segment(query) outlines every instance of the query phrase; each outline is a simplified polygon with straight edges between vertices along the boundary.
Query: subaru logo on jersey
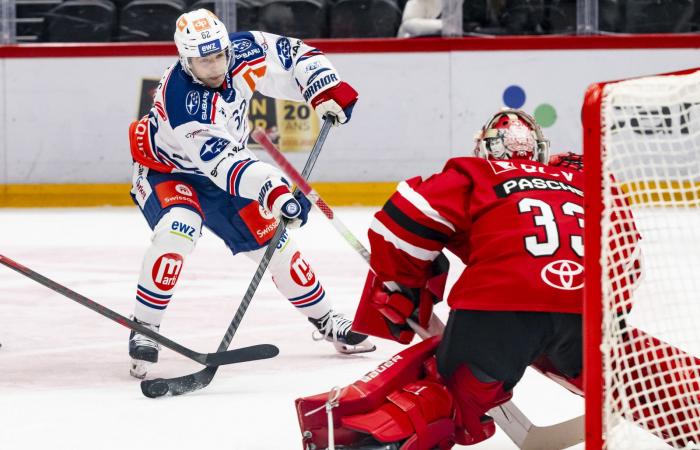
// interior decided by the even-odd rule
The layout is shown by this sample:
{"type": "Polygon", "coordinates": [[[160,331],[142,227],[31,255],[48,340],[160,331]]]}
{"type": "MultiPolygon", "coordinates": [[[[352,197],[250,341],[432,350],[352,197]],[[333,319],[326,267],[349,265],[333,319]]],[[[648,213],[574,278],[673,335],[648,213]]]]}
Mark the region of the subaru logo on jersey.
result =
{"type": "Polygon", "coordinates": [[[277,40],[276,46],[279,60],[285,70],[289,70],[292,65],[291,48],[291,44],[287,38],[281,38],[277,40]]]}
{"type": "Polygon", "coordinates": [[[198,47],[200,55],[204,56],[221,51],[222,49],[219,39],[201,44],[198,47]]]}
{"type": "Polygon", "coordinates": [[[231,143],[229,140],[219,137],[213,137],[205,142],[200,151],[200,158],[206,162],[211,160],[224,150],[231,143]]]}
{"type": "Polygon", "coordinates": [[[235,52],[243,52],[247,50],[252,45],[251,41],[244,39],[241,39],[233,41],[232,46],[235,52]]]}
{"type": "Polygon", "coordinates": [[[187,112],[191,115],[195,115],[199,109],[200,101],[200,96],[199,92],[195,91],[189,91],[186,97],[186,108],[187,112]]]}
{"type": "Polygon", "coordinates": [[[557,260],[546,265],[541,272],[541,278],[546,284],[554,288],[564,290],[576,290],[582,288],[584,284],[584,269],[582,265],[574,261],[568,260],[557,260]]]}

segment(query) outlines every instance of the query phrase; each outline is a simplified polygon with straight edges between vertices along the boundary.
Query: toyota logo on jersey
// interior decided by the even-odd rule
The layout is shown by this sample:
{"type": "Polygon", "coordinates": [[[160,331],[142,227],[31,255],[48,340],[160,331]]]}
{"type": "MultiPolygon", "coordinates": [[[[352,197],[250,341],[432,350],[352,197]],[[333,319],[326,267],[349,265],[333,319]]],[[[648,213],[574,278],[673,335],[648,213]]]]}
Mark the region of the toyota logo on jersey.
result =
{"type": "Polygon", "coordinates": [[[154,283],[160,290],[165,291],[172,290],[176,283],[182,267],[183,259],[180,254],[172,253],[167,253],[160,256],[153,265],[152,272],[152,279],[154,283]]]}
{"type": "Polygon", "coordinates": [[[582,288],[584,284],[584,269],[582,265],[574,261],[568,260],[557,260],[546,265],[541,272],[541,278],[545,283],[554,288],[564,290],[576,290],[582,288]]]}

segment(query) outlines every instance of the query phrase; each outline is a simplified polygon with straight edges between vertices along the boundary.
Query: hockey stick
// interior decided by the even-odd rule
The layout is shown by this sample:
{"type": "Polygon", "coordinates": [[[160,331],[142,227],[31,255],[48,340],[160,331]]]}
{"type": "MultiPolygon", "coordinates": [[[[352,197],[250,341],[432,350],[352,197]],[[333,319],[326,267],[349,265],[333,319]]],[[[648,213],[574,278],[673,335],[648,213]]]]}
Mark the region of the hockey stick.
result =
{"type": "MultiPolygon", "coordinates": [[[[144,395],[150,398],[155,398],[167,395],[179,395],[191,392],[208,386],[219,368],[215,366],[210,366],[196,373],[174,378],[167,379],[159,378],[151,380],[145,380],[141,382],[141,388],[144,395]]],[[[266,250],[237,310],[219,346],[217,351],[226,350],[230,344],[251,301],[262,277],[265,272],[279,241],[285,230],[285,222],[281,219],[273,236],[267,245],[266,250]]],[[[303,170],[303,177],[308,177],[312,170],[333,122],[331,118],[326,118],[303,170]]]]}
{"type": "MultiPolygon", "coordinates": [[[[298,172],[275,145],[271,141],[265,132],[260,129],[257,129],[250,135],[260,144],[283,171],[299,188],[312,203],[330,220],[332,224],[341,235],[365,261],[369,264],[370,260],[370,254],[368,250],[334,213],[332,209],[308,183],[304,177],[298,172]]],[[[430,335],[441,334],[445,326],[434,314],[430,319],[428,330],[430,335]]],[[[402,289],[395,283],[390,281],[384,284],[392,291],[399,291],[402,289]]]]}
{"type": "Polygon", "coordinates": [[[0,255],[0,263],[66,297],[130,329],[147,336],[162,345],[186,357],[206,366],[217,366],[253,360],[272,358],[279,353],[279,349],[273,345],[265,344],[251,346],[229,351],[203,354],[194,351],[181,345],[150,329],[80,294],[64,286],[57,283],[3,255],[0,255]]]}
{"type": "MultiPolygon", "coordinates": [[[[584,415],[570,420],[549,426],[536,426],[529,421],[525,415],[511,400],[510,401],[489,411],[498,425],[518,447],[524,450],[557,450],[571,446],[584,441],[584,415]]],[[[252,136],[316,207],[330,220],[332,224],[341,235],[365,260],[369,265],[370,253],[357,238],[334,213],[331,208],[298,172],[294,167],[276,147],[262,130],[256,130],[252,136]]],[[[408,321],[409,326],[423,339],[442,333],[444,325],[434,313],[430,319],[429,328],[425,329],[410,319],[408,321]]],[[[401,290],[397,283],[389,282],[385,285],[392,291],[401,290]]]]}

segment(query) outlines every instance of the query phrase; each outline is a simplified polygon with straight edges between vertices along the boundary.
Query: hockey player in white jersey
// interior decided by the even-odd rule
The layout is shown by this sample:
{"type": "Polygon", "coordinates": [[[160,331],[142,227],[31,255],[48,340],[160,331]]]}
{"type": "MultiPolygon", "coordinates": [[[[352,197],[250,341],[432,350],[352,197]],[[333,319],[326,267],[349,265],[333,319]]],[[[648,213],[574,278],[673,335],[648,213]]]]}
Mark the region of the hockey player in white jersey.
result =
{"type": "MultiPolygon", "coordinates": [[[[134,166],[131,194],[153,231],[151,243],[144,257],[136,293],[134,319],[153,329],[158,329],[182,269],[185,257],[192,252],[204,226],[222,239],[234,254],[242,252],[255,261],[259,261],[280,217],[288,218],[288,228],[298,227],[306,222],[310,204],[302,194],[292,196],[288,183],[276,168],[259,160],[245,147],[250,133],[246,111],[255,90],[272,97],[308,102],[321,117],[329,115],[337,126],[348,122],[358,93],[344,81],[322,52],[296,39],[255,31],[228,34],[224,24],[211,12],[200,9],[181,15],[177,21],[174,37],[180,60],[166,70],[159,84],[149,114],[131,125],[129,135],[134,166]]],[[[350,331],[351,321],[333,310],[322,286],[290,235],[285,232],[268,268],[278,289],[315,326],[314,339],[331,341],[341,353],[367,352],[376,349],[365,335],[350,331]]],[[[149,364],[157,362],[159,346],[144,335],[132,332],[129,341],[129,353],[132,359],[131,375],[144,378],[149,364]]]]}

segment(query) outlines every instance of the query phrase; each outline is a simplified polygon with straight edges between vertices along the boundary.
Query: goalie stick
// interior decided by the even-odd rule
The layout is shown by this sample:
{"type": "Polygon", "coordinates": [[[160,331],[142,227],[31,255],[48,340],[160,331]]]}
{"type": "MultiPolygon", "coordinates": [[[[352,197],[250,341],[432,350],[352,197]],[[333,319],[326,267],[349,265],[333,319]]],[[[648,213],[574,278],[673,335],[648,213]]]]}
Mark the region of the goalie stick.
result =
{"type": "Polygon", "coordinates": [[[209,353],[205,354],[193,351],[138,323],[42,275],[3,255],[0,255],[0,263],[33,280],[66,297],[130,329],[147,336],[162,345],[194,361],[207,366],[216,366],[255,360],[271,358],[279,354],[279,349],[273,345],[267,344],[256,345],[223,352],[209,353]]]}
{"type": "MultiPolygon", "coordinates": [[[[141,382],[141,388],[144,395],[150,398],[155,398],[167,395],[180,395],[204,388],[210,384],[219,367],[209,366],[198,372],[179,377],[167,379],[159,378],[151,380],[145,380],[141,382]]],[[[266,250],[237,310],[219,345],[217,352],[226,350],[230,344],[237,330],[276,248],[277,244],[285,230],[284,220],[280,220],[275,232],[268,244],[266,250]]],[[[307,178],[310,174],[327,136],[332,124],[332,118],[326,118],[321,129],[318,137],[311,151],[304,168],[302,177],[307,178]]]]}
{"type": "MultiPolygon", "coordinates": [[[[521,450],[557,450],[569,447],[584,441],[584,416],[582,415],[567,421],[547,426],[536,426],[527,417],[513,402],[511,401],[489,411],[498,425],[521,450]]],[[[332,224],[341,235],[365,260],[369,265],[370,253],[357,238],[334,213],[331,208],[298,172],[261,129],[256,129],[251,135],[318,209],[330,220],[332,224]]],[[[434,313],[430,318],[429,329],[424,329],[409,318],[408,322],[412,329],[423,339],[442,333],[444,325],[434,313]]],[[[390,290],[395,291],[401,289],[394,282],[388,282],[387,286],[390,290]]]]}

